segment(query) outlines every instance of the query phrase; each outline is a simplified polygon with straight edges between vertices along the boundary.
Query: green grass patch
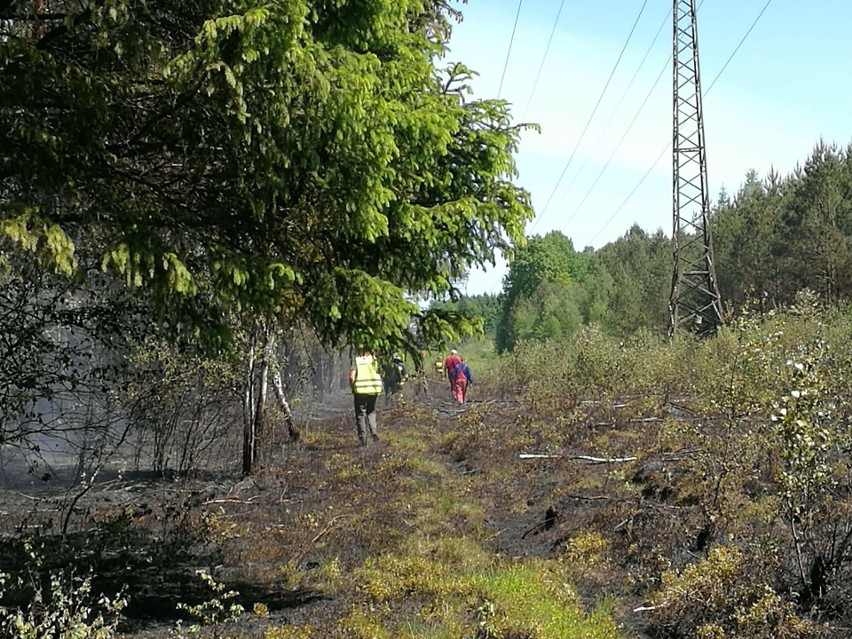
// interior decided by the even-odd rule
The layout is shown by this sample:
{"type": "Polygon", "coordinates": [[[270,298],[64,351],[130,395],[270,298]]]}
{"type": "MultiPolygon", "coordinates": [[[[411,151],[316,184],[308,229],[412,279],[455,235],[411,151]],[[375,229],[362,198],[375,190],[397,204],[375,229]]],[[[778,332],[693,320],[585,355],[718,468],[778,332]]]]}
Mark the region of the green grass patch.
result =
{"type": "Polygon", "coordinates": [[[483,603],[477,608],[478,624],[486,631],[483,636],[492,637],[524,636],[533,639],[560,639],[566,637],[585,637],[589,639],[613,639],[620,636],[617,625],[612,619],[612,611],[609,605],[601,605],[590,615],[585,613],[573,588],[567,583],[561,568],[556,562],[538,560],[503,567],[475,579],[483,603]]]}
{"type": "Polygon", "coordinates": [[[406,548],[417,555],[387,555],[367,561],[357,575],[363,597],[343,621],[343,627],[355,637],[491,637],[526,637],[530,639],[562,639],[566,637],[583,637],[589,639],[615,639],[621,636],[608,604],[599,605],[590,615],[585,612],[573,588],[566,582],[564,569],[558,560],[538,560],[485,566],[486,552],[473,550],[470,539],[445,540],[406,548]],[[458,561],[460,550],[477,557],[476,561],[458,561]]]}

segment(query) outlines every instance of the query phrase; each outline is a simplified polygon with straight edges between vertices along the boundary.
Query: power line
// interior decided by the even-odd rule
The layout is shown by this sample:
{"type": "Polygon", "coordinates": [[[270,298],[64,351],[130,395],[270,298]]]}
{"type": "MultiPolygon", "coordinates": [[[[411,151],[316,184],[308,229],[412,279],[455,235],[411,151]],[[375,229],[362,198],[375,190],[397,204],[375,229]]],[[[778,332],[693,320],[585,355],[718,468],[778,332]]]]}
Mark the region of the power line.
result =
{"type": "Polygon", "coordinates": [[[590,241],[589,244],[593,244],[595,240],[606,228],[624,207],[642,184],[662,157],[668,151],[672,144],[668,144],[656,158],[652,164],[643,176],[621,204],[597,233],[590,241]]]}
{"type": "Polygon", "coordinates": [[[536,89],[553,39],[561,14],[565,0],[562,0],[559,6],[548,41],[533,84],[523,115],[522,120],[526,120],[526,116],[533,98],[536,89]]]}
{"type": "Polygon", "coordinates": [[[544,206],[541,213],[533,224],[530,232],[535,229],[538,223],[544,216],[576,153],[579,147],[582,142],[608,88],[616,70],[631,39],[637,25],[644,11],[648,0],[644,0],[642,6],[614,65],[611,71],[606,83],[586,124],[569,158],[560,175],[554,188],[544,206]]]}
{"type": "Polygon", "coordinates": [[[773,0],[767,0],[767,1],[747,31],[718,73],[705,92],[705,95],[709,93],[713,86],[732,60],[754,28],[773,0]]]}
{"type": "MultiPolygon", "coordinates": [[[[651,95],[665,72],[671,59],[671,54],[667,60],[642,103],[608,159],[579,204],[565,223],[566,228],[573,219],[591,193],[629,133],[648,101],[651,95]]],[[[666,25],[672,12],[670,7],[626,88],[622,94],[603,129],[599,135],[596,144],[600,141],[608,129],[614,117],[634,83],[652,50],[663,29],[666,25]]],[[[588,162],[587,157],[563,194],[563,199],[576,181],[588,162]]]]}
{"type": "MultiPolygon", "coordinates": [[[[565,227],[575,218],[589,197],[599,181],[608,168],[613,159],[630,132],[652,95],[656,87],[666,70],[672,58],[671,53],[664,64],[653,84],[635,114],[616,145],[614,150],[609,156],[601,169],[598,173],[591,185],[574,211],[565,223],[565,227]]],[[[672,8],[669,8],[654,37],[644,55],[628,85],[618,102],[619,107],[643,66],[650,53],[667,23],[669,18],[672,14],[672,8]]],[[[568,186],[567,191],[576,180],[588,160],[588,158],[583,163],[580,170],[568,186]]],[[[614,110],[604,130],[608,127],[613,115],[616,115],[614,110]]],[[[698,3],[698,10],[704,4],[704,0],[698,3]]]]}
{"type": "Polygon", "coordinates": [[[634,125],[660,80],[663,76],[668,67],[671,57],[669,57],[633,118],[611,154],[580,202],[565,223],[566,227],[572,221],[587,199],[608,167],[634,125]]]}
{"type": "Polygon", "coordinates": [[[516,32],[523,3],[523,0],[519,0],[518,6],[513,27],[507,52],[497,94],[498,99],[500,98],[502,91],[503,84],[506,74],[514,39],[516,32]]]}
{"type": "MultiPolygon", "coordinates": [[[[656,158],[652,164],[636,185],[621,204],[591,240],[589,244],[592,244],[608,226],[628,202],[643,183],[664,154],[671,148],[671,141],[666,146],[656,158]]],[[[773,0],[768,0],[751,25],[710,84],[704,95],[706,96],[732,60],[752,31],[773,0]]]]}

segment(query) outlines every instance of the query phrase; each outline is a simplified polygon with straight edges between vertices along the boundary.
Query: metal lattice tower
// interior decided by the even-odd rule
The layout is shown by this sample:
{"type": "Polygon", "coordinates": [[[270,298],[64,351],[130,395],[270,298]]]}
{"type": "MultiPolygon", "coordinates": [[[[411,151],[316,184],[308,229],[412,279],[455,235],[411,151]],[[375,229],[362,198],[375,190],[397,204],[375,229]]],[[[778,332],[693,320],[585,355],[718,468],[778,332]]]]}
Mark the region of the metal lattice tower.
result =
{"type": "Polygon", "coordinates": [[[670,303],[670,334],[682,328],[703,335],[714,333],[723,320],[722,306],[715,273],[710,224],[705,142],[700,79],[695,0],[674,0],[673,25],[673,228],[674,254],[670,303]]]}

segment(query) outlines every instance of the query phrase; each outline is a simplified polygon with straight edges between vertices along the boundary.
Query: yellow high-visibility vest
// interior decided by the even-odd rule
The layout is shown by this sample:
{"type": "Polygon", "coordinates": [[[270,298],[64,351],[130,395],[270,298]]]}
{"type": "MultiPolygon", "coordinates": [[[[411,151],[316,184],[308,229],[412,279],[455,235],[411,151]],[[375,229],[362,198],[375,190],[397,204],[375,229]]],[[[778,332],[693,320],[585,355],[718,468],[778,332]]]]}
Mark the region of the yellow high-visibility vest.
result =
{"type": "Polygon", "coordinates": [[[382,380],[378,370],[377,364],[372,356],[369,355],[365,356],[358,356],[355,360],[355,375],[353,387],[353,392],[357,394],[366,395],[378,395],[382,393],[382,380]]]}

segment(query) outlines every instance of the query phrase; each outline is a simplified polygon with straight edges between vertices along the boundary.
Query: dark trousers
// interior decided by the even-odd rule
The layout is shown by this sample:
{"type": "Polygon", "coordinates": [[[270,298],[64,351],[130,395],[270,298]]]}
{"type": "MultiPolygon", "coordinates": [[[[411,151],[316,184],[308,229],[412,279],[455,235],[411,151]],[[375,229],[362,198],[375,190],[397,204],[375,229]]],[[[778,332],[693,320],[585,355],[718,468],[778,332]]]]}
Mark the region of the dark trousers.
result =
{"type": "Polygon", "coordinates": [[[378,439],[377,428],[377,418],[376,407],[377,395],[356,394],[354,396],[354,404],[356,423],[356,431],[359,443],[363,445],[367,443],[369,438],[378,439]]]}

